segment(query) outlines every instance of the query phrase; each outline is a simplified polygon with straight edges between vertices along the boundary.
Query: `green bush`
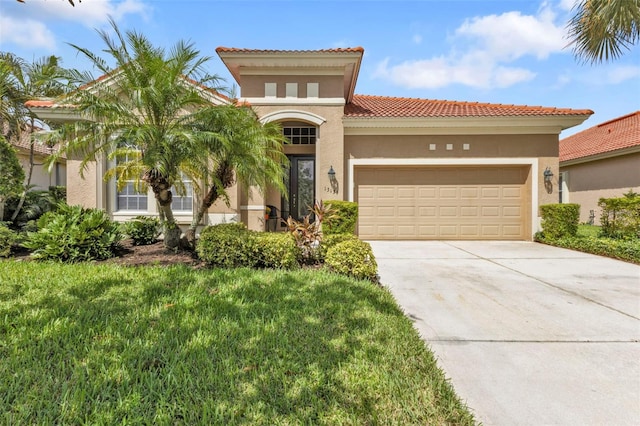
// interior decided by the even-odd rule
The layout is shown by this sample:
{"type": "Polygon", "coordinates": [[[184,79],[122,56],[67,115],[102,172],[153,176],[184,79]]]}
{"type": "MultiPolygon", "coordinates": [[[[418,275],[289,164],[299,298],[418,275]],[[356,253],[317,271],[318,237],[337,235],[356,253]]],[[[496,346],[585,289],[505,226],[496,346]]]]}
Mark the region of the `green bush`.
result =
{"type": "Polygon", "coordinates": [[[158,219],[153,217],[138,216],[133,220],[123,224],[124,232],[133,240],[133,244],[137,246],[140,245],[147,245],[155,243],[157,241],[160,234],[160,223],[158,219]]]}
{"type": "Polygon", "coordinates": [[[640,264],[640,240],[625,240],[597,237],[593,236],[575,237],[564,237],[555,239],[549,238],[545,235],[537,232],[535,240],[539,242],[555,246],[579,251],[587,253],[609,257],[640,264]]]}
{"type": "Polygon", "coordinates": [[[540,206],[542,221],[541,225],[545,236],[549,238],[558,238],[566,236],[575,236],[578,230],[580,205],[576,204],[548,204],[540,206]]]}
{"type": "MultiPolygon", "coordinates": [[[[67,204],[64,200],[59,201],[56,197],[56,193],[45,190],[31,190],[26,193],[24,202],[17,216],[13,222],[13,227],[23,229],[27,226],[29,222],[38,220],[43,215],[48,212],[57,210],[57,204],[67,204]]],[[[19,205],[20,196],[16,195],[9,198],[6,205],[4,218],[8,220],[13,214],[19,205]]]]}
{"type": "Polygon", "coordinates": [[[358,207],[357,203],[353,202],[337,200],[331,200],[325,202],[334,213],[323,220],[322,230],[324,235],[339,234],[343,234],[347,233],[351,234],[355,234],[356,230],[356,223],[358,215],[358,207]]]}
{"type": "Polygon", "coordinates": [[[338,234],[332,234],[324,235],[319,247],[318,252],[319,261],[324,262],[328,251],[328,250],[338,244],[345,241],[349,241],[358,240],[358,237],[356,235],[348,233],[342,233],[338,234]]]}
{"type": "Polygon", "coordinates": [[[251,234],[247,229],[245,225],[241,223],[227,223],[206,227],[201,233],[196,245],[196,252],[201,260],[212,266],[229,268],[247,266],[253,266],[255,262],[252,251],[251,234]]]}
{"type": "Polygon", "coordinates": [[[56,204],[61,203],[66,203],[67,191],[66,186],[49,186],[48,191],[51,195],[51,196],[55,201],[56,204]]]}
{"type": "Polygon", "coordinates": [[[26,241],[22,245],[32,251],[32,256],[37,259],[45,259],[71,262],[106,259],[116,255],[123,237],[118,224],[112,221],[104,210],[98,209],[86,209],[80,206],[70,206],[61,204],[55,212],[49,212],[43,215],[37,222],[38,232],[28,232],[26,241]]]}
{"type": "Polygon", "coordinates": [[[301,250],[296,244],[294,237],[289,233],[251,232],[250,236],[251,242],[251,247],[254,261],[253,265],[246,265],[268,268],[293,269],[298,268],[301,256],[301,250]]]}
{"type": "Polygon", "coordinates": [[[17,245],[18,241],[18,237],[17,233],[10,229],[8,227],[4,222],[0,222],[0,257],[8,257],[11,253],[13,247],[17,245]]]}
{"type": "Polygon", "coordinates": [[[601,198],[597,204],[602,210],[601,219],[602,235],[606,237],[622,239],[636,239],[640,237],[640,195],[631,191],[620,198],[601,198]]]}
{"type": "Polygon", "coordinates": [[[377,282],[377,265],[370,244],[359,240],[348,240],[337,244],[328,249],[325,260],[325,264],[333,271],[361,279],[366,279],[377,282]]]}

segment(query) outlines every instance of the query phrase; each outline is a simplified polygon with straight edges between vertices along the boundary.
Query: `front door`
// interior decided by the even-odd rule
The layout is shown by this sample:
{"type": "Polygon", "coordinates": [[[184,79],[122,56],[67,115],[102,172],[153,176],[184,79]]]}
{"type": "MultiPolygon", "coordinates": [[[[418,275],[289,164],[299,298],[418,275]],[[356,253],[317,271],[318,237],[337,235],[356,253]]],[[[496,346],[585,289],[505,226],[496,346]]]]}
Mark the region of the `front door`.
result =
{"type": "Polygon", "coordinates": [[[288,173],[285,173],[285,184],[288,190],[289,198],[282,197],[282,217],[285,219],[291,216],[297,220],[301,220],[305,215],[309,214],[309,210],[313,205],[315,201],[315,157],[307,155],[289,155],[289,168],[288,173]]]}

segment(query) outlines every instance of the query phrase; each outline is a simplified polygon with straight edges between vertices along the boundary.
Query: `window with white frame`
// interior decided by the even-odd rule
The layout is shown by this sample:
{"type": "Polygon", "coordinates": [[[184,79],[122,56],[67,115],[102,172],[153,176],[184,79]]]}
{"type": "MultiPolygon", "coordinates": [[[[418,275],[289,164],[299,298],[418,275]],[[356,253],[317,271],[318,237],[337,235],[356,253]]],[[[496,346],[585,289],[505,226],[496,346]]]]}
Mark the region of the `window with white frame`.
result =
{"type": "Polygon", "coordinates": [[[178,190],[174,187],[172,187],[172,202],[171,206],[173,211],[187,211],[191,212],[193,209],[193,186],[191,181],[183,177],[182,184],[183,182],[185,193],[184,191],[184,195],[178,195],[178,190]]]}
{"type": "MultiPolygon", "coordinates": [[[[116,196],[116,211],[148,211],[148,197],[146,191],[141,192],[138,183],[134,180],[127,180],[123,188],[121,189],[117,189],[116,196]]],[[[124,163],[130,161],[129,155],[125,155],[121,160],[117,160],[116,164],[119,163],[124,163]]]]}

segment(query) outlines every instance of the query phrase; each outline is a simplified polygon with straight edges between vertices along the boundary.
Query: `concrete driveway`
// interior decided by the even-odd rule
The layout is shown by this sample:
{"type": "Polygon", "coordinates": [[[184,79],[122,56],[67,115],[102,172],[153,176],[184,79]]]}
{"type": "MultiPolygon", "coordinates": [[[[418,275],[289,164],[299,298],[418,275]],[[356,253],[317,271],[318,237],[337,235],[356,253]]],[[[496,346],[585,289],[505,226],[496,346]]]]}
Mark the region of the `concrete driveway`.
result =
{"type": "Polygon", "coordinates": [[[640,266],[605,258],[528,242],[492,242],[464,241],[392,242],[370,241],[379,266],[382,284],[388,287],[435,354],[458,394],[474,412],[478,420],[486,425],[640,425],[640,266]]]}

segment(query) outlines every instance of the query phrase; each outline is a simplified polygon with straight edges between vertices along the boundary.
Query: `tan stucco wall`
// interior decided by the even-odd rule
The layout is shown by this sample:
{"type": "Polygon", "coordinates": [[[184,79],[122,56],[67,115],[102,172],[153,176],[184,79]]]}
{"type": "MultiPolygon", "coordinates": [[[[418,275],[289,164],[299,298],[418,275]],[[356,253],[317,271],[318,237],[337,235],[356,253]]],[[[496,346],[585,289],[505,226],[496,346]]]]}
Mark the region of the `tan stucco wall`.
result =
{"type": "Polygon", "coordinates": [[[595,216],[595,224],[600,224],[599,220],[601,212],[597,205],[599,198],[606,198],[619,197],[631,190],[635,192],[640,192],[640,152],[626,155],[615,157],[568,166],[561,167],[561,172],[568,172],[567,186],[569,191],[567,202],[581,204],[580,221],[585,222],[589,221],[590,210],[594,210],[595,216]]]}
{"type": "MultiPolygon", "coordinates": [[[[50,186],[66,186],[66,165],[63,163],[59,163],[53,168],[52,173],[48,173],[46,166],[43,165],[45,158],[41,156],[34,156],[34,162],[35,164],[32,172],[31,185],[34,185],[34,189],[41,190],[46,190],[50,186]]],[[[29,155],[19,152],[17,157],[25,172],[25,178],[28,173],[29,165],[29,155]]]]}
{"type": "Polygon", "coordinates": [[[99,207],[98,200],[98,189],[99,185],[104,185],[101,179],[97,179],[97,168],[95,162],[89,163],[87,168],[84,172],[84,179],[80,175],[81,165],[81,160],[73,160],[69,159],[67,162],[67,203],[71,205],[81,205],[88,208],[95,208],[99,207]]]}
{"type": "Polygon", "coordinates": [[[307,98],[307,83],[319,83],[319,98],[338,98],[343,96],[343,75],[316,76],[302,75],[279,76],[271,75],[242,75],[241,97],[251,97],[263,98],[265,95],[265,83],[277,83],[276,97],[283,98],[286,96],[286,83],[298,83],[298,98],[307,98]]]}
{"type": "MultiPolygon", "coordinates": [[[[320,116],[326,120],[318,128],[318,136],[315,147],[301,146],[285,146],[285,153],[290,154],[303,154],[316,152],[316,198],[324,200],[329,199],[344,199],[346,192],[345,184],[346,172],[344,157],[344,131],[342,120],[344,109],[342,105],[331,106],[313,105],[271,105],[269,106],[258,106],[254,108],[260,117],[272,113],[289,110],[303,111],[320,116]],[[338,194],[330,192],[330,184],[328,178],[328,172],[330,167],[334,168],[339,185],[338,194]]],[[[267,204],[280,205],[280,200],[278,194],[268,193],[267,198],[267,204]]]]}

